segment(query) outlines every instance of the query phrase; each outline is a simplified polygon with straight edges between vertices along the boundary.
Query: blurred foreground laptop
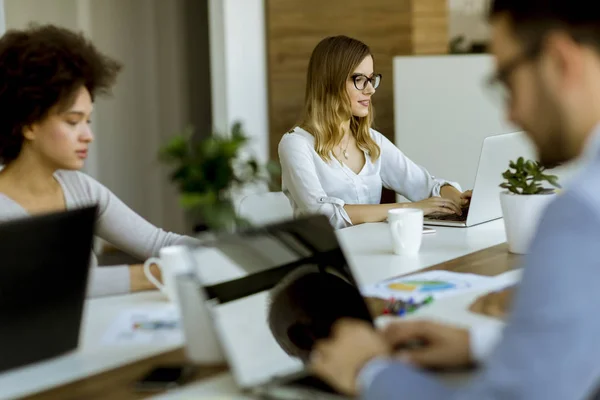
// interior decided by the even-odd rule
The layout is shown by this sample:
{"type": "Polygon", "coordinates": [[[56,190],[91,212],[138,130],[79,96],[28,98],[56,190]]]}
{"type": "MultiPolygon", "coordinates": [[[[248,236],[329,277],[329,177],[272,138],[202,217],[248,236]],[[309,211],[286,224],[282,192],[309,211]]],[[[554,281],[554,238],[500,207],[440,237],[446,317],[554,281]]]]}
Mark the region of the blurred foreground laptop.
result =
{"type": "Polygon", "coordinates": [[[464,210],[462,216],[433,214],[425,217],[424,224],[429,225],[459,227],[469,227],[497,219],[502,218],[502,213],[499,194],[504,190],[498,186],[503,182],[502,173],[508,169],[510,161],[523,157],[530,160],[535,157],[534,150],[523,132],[515,132],[488,137],[484,139],[473,189],[473,194],[469,208],[464,210]]]}
{"type": "MultiPolygon", "coordinates": [[[[290,356],[274,337],[268,322],[268,311],[271,304],[272,289],[284,280],[288,283],[289,277],[302,269],[310,268],[319,279],[325,273],[329,279],[332,275],[342,278],[342,285],[346,285],[346,296],[353,299],[351,316],[342,311],[338,318],[347,316],[373,322],[366,305],[362,299],[351,271],[337,240],[335,233],[326,217],[318,215],[276,224],[237,233],[221,235],[213,242],[202,245],[218,251],[239,267],[242,273],[234,279],[209,282],[201,278],[209,311],[236,383],[246,393],[269,399],[335,399],[344,398],[323,382],[309,375],[299,358],[290,356]]],[[[344,296],[332,288],[331,299],[344,296]]],[[[314,292],[301,293],[308,297],[315,296],[314,292]]]]}
{"type": "Polygon", "coordinates": [[[57,356],[77,348],[79,340],[80,326],[86,291],[90,257],[92,248],[96,210],[96,206],[25,218],[0,224],[0,371],[6,370],[57,356]]]}

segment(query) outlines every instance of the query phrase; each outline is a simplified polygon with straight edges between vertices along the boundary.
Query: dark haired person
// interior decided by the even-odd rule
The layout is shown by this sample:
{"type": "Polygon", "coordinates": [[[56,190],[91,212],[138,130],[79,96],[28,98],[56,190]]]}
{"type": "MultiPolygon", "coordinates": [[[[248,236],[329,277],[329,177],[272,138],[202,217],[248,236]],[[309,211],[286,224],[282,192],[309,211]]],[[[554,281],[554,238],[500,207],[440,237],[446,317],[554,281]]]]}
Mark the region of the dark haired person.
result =
{"type": "MultiPolygon", "coordinates": [[[[144,259],[156,254],[160,248],[175,244],[195,244],[195,239],[165,232],[147,222],[124,204],[105,187],[90,177],[77,171],[83,167],[93,136],[90,126],[94,97],[109,91],[114,84],[121,67],[119,63],[101,53],[83,36],[62,28],[49,25],[8,31],[0,39],[0,164],[5,166],[0,171],[0,222],[36,214],[75,208],[98,203],[97,235],[134,256],[144,259]]],[[[93,255],[88,296],[116,294],[155,288],[145,279],[142,266],[129,266],[94,268],[98,262],[93,255]]]]}
{"type": "Polygon", "coordinates": [[[351,318],[369,321],[375,316],[381,315],[386,307],[386,301],[374,298],[363,298],[355,286],[339,274],[330,269],[325,272],[320,272],[317,266],[306,266],[297,269],[290,273],[271,290],[268,311],[268,323],[272,334],[279,345],[288,355],[298,358],[304,362],[308,362],[312,348],[317,340],[327,338],[334,323],[342,317],[351,318]]]}
{"type": "Polygon", "coordinates": [[[494,0],[491,7],[492,51],[496,60],[496,73],[491,82],[504,89],[509,118],[525,130],[536,145],[541,163],[551,165],[582,157],[583,167],[564,192],[546,210],[529,253],[523,263],[524,275],[513,304],[502,339],[478,376],[465,387],[449,388],[416,367],[438,366],[459,367],[473,362],[468,333],[462,329],[431,322],[397,323],[378,333],[361,321],[345,320],[335,324],[331,337],[317,343],[311,357],[313,371],[341,391],[361,395],[363,399],[476,400],[567,400],[600,398],[600,321],[597,316],[600,302],[600,260],[597,249],[600,242],[600,7],[590,0],[494,0]],[[391,351],[396,345],[419,338],[426,346],[398,354],[391,351]]]}

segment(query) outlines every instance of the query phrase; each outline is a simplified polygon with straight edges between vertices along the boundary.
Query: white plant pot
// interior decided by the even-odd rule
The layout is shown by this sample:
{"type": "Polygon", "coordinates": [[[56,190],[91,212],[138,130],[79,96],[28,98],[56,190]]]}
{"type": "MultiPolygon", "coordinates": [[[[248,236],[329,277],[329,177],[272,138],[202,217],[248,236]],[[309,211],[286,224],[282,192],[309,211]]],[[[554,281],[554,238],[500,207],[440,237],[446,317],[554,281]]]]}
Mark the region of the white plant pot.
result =
{"type": "Polygon", "coordinates": [[[505,191],[500,194],[500,199],[509,249],[510,253],[521,254],[526,254],[529,248],[530,243],[537,230],[538,225],[543,212],[550,201],[555,198],[556,194],[526,195],[518,195],[505,191]]]}

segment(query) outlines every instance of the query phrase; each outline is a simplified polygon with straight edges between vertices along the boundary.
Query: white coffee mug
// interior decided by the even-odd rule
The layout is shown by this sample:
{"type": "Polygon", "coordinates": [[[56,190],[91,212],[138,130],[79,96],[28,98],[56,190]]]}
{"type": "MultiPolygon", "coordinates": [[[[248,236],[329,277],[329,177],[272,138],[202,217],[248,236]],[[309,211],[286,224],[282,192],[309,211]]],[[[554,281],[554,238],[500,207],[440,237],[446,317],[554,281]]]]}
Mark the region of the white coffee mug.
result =
{"type": "Polygon", "coordinates": [[[147,259],[144,264],[144,271],[146,278],[158,288],[170,301],[177,302],[175,275],[186,268],[186,263],[190,261],[186,259],[187,249],[183,246],[170,246],[160,249],[158,258],[154,257],[147,259]],[[160,268],[162,279],[162,283],[152,275],[150,268],[152,264],[156,264],[160,268]]]}
{"type": "Polygon", "coordinates": [[[423,211],[419,209],[403,208],[393,209],[388,211],[388,218],[392,239],[394,253],[398,255],[414,255],[418,253],[420,249],[422,241],[424,216],[423,211]]]}

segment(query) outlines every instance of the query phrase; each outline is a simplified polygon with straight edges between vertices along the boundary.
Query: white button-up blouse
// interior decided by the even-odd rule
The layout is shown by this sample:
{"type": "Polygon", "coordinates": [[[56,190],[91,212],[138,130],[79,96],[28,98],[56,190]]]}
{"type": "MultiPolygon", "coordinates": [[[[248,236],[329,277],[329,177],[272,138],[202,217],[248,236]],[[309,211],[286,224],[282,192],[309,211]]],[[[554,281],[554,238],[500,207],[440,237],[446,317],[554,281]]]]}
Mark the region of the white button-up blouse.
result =
{"type": "Polygon", "coordinates": [[[345,204],[379,204],[383,187],[393,190],[411,201],[419,201],[434,196],[439,196],[442,185],[451,185],[461,190],[458,184],[433,177],[427,170],[411,161],[390,141],[378,131],[370,129],[372,137],[380,148],[380,156],[374,163],[368,154],[365,154],[366,163],[358,174],[332,156],[332,161],[326,162],[318,155],[314,148],[314,137],[304,129],[298,127],[284,135],[279,144],[279,155],[282,171],[282,183],[283,191],[290,201],[295,216],[318,213],[326,215],[335,228],[351,227],[352,223],[344,208],[345,204]]]}

